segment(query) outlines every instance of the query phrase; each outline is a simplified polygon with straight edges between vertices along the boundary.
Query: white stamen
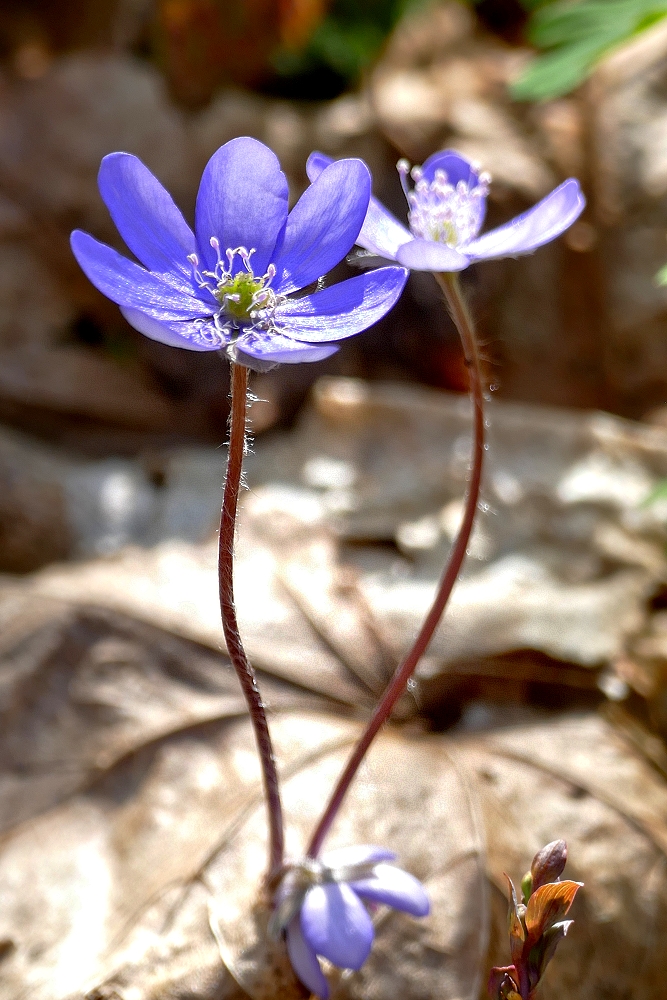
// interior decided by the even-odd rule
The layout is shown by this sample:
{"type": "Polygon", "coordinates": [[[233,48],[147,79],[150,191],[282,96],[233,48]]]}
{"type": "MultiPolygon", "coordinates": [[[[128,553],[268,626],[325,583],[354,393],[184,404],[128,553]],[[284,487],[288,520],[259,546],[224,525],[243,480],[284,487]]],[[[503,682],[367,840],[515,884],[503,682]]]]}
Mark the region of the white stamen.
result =
{"type": "Polygon", "coordinates": [[[196,254],[190,254],[187,258],[193,269],[193,276],[199,287],[207,290],[219,302],[219,309],[212,316],[215,331],[210,328],[210,321],[203,320],[194,322],[200,332],[192,337],[194,341],[203,345],[216,344],[229,348],[241,334],[267,335],[276,329],[275,312],[287,297],[274,291],[270,286],[277,273],[275,265],[271,262],[263,276],[255,278],[251,264],[251,257],[257,251],[243,247],[227,248],[223,256],[218,238],[214,236],[208,241],[216,253],[217,261],[213,271],[199,269],[199,260],[196,254]],[[239,286],[240,274],[233,269],[235,256],[240,257],[250,283],[239,286]],[[231,307],[241,304],[250,291],[247,309],[241,315],[231,307]]]}
{"type": "Polygon", "coordinates": [[[482,222],[490,178],[487,173],[479,174],[476,184],[473,173],[469,181],[459,180],[454,187],[448,180],[447,173],[441,169],[436,170],[432,181],[425,180],[422,167],[416,166],[409,172],[415,184],[412,190],[407,189],[407,161],[399,161],[399,173],[409,206],[408,218],[411,230],[416,237],[447,244],[452,247],[464,248],[477,234],[482,222]]]}
{"type": "Polygon", "coordinates": [[[409,162],[406,159],[402,158],[397,162],[396,168],[399,174],[401,185],[406,198],[408,198],[409,190],[407,182],[407,178],[410,170],[409,162]]]}

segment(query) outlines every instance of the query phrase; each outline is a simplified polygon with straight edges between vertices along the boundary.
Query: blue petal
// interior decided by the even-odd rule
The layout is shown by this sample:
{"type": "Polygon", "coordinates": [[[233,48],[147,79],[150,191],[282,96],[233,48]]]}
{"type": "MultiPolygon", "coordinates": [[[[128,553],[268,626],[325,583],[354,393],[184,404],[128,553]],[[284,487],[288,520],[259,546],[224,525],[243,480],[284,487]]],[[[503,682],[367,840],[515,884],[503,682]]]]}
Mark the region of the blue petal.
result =
{"type": "Polygon", "coordinates": [[[212,311],[210,305],[182,291],[122,256],[116,251],[83,232],[77,230],[72,233],[70,240],[73,253],[84,272],[95,287],[118,305],[138,309],[156,319],[170,321],[210,316],[212,311]]]}
{"type": "Polygon", "coordinates": [[[385,267],[369,273],[357,276],[299,299],[288,300],[276,310],[276,320],[289,336],[297,340],[320,343],[343,339],[366,329],[383,317],[392,307],[400,296],[407,278],[407,272],[401,268],[385,267]]]}
{"type": "Polygon", "coordinates": [[[406,267],[411,269],[435,272],[454,272],[463,270],[470,264],[467,257],[445,244],[423,239],[413,239],[408,243],[404,244],[397,252],[397,260],[406,267]]]}
{"type": "Polygon", "coordinates": [[[335,849],[325,853],[320,860],[328,867],[335,868],[350,865],[394,860],[396,856],[395,852],[373,845],[357,845],[335,849]]]}
{"type": "Polygon", "coordinates": [[[192,268],[186,258],[196,250],[194,236],[169,194],[148,169],[137,157],[121,152],[108,155],[103,158],[98,176],[100,192],[120,233],[130,250],[149,270],[160,273],[175,272],[186,279],[183,286],[192,291],[192,268]]]}
{"type": "Polygon", "coordinates": [[[560,235],[579,217],[586,203],[577,180],[570,178],[553,191],[535,206],[506,224],[479,237],[461,250],[473,260],[489,259],[521,255],[532,251],[560,235]]]}
{"type": "Polygon", "coordinates": [[[301,929],[305,940],[318,955],[322,955],[338,967],[359,970],[369,955],[374,936],[373,925],[368,913],[358,897],[347,884],[326,883],[308,890],[301,911],[301,929]]]}
{"type": "Polygon", "coordinates": [[[408,873],[394,866],[380,863],[376,866],[373,877],[349,883],[351,888],[363,899],[376,903],[380,903],[419,917],[427,916],[430,911],[430,904],[427,894],[419,881],[408,873]]]}
{"type": "Polygon", "coordinates": [[[301,982],[314,994],[324,1000],[328,1000],[329,994],[329,985],[322,971],[315,952],[305,941],[301,931],[300,917],[297,913],[288,926],[286,933],[286,939],[288,954],[294,971],[301,982]]]}
{"type": "MultiPolygon", "coordinates": [[[[260,332],[245,332],[236,343],[242,353],[258,360],[275,364],[284,363],[316,362],[324,359],[339,351],[338,345],[302,343],[275,331],[264,333],[260,332]]],[[[243,359],[239,358],[239,362],[243,363],[243,359]]]]}
{"type": "Polygon", "coordinates": [[[302,196],[288,217],[283,246],[279,257],[274,258],[279,277],[276,288],[285,294],[302,288],[328,272],[347,254],[354,244],[365,217],[371,190],[371,176],[366,164],[357,159],[340,160],[328,166],[302,196]]]}
{"type": "Polygon", "coordinates": [[[455,187],[460,180],[472,187],[477,186],[479,175],[468,160],[454,150],[444,150],[431,155],[421,166],[422,174],[425,180],[430,183],[434,180],[436,171],[441,170],[446,173],[448,182],[455,187]]]}
{"type": "Polygon", "coordinates": [[[170,346],[196,351],[208,351],[219,350],[225,347],[227,342],[212,321],[195,321],[189,320],[167,323],[158,321],[136,309],[121,307],[121,313],[134,329],[151,339],[170,346]]]}
{"type": "Polygon", "coordinates": [[[376,198],[371,198],[367,214],[357,241],[360,246],[383,258],[396,259],[399,248],[413,239],[412,235],[376,198]]]}
{"type": "MultiPolygon", "coordinates": [[[[196,232],[199,255],[204,267],[213,271],[218,258],[210,243],[211,237],[217,237],[224,258],[225,250],[242,246],[248,250],[255,249],[251,262],[255,275],[264,274],[270,262],[286,221],[288,205],[288,185],[277,158],[270,149],[255,139],[243,137],[232,140],[221,147],[210,159],[203,173],[196,204],[196,232]]],[[[235,260],[234,270],[238,270],[242,265],[238,256],[235,260]]]]}
{"type": "Polygon", "coordinates": [[[307,176],[312,183],[317,179],[326,167],[335,162],[332,158],[318,151],[313,151],[307,159],[306,168],[307,176]]]}
{"type": "MultiPolygon", "coordinates": [[[[412,235],[375,197],[371,196],[366,215],[360,232],[356,240],[357,244],[382,258],[395,259],[398,248],[412,239],[412,235]]],[[[314,182],[326,167],[333,162],[330,158],[319,152],[313,152],[307,162],[306,169],[309,179],[314,182]]]]}

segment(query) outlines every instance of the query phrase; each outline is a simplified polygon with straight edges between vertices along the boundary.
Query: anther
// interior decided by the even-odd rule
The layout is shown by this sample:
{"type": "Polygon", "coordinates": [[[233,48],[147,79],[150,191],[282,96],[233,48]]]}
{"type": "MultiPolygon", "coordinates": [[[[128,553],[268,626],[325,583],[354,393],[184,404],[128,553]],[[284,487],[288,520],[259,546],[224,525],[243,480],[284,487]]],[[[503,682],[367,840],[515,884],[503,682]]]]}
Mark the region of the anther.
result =
{"type": "Polygon", "coordinates": [[[396,163],[396,168],[399,174],[401,185],[407,199],[410,193],[409,192],[407,180],[410,170],[410,165],[407,159],[402,158],[396,163]]]}

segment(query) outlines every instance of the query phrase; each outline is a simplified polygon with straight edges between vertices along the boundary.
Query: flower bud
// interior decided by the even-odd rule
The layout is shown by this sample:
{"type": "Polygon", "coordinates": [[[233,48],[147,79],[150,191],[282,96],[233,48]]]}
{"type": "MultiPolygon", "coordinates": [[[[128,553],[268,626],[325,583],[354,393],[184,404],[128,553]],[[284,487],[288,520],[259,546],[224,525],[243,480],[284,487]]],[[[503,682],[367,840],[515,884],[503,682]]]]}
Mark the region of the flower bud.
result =
{"type": "Polygon", "coordinates": [[[567,859],[567,845],[565,841],[560,839],[546,845],[536,854],[531,865],[532,885],[533,892],[541,886],[558,880],[564,869],[567,859]]]}

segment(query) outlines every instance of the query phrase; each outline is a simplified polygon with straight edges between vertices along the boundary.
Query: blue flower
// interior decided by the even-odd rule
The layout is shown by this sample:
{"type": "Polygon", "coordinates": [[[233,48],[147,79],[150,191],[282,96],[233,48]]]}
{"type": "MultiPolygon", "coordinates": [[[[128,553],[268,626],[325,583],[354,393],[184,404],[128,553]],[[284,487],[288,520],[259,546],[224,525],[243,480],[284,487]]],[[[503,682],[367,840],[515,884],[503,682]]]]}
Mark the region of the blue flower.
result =
{"type": "Polygon", "coordinates": [[[80,230],[71,235],[73,253],[91,282],[115,303],[132,326],[150,338],[169,345],[200,351],[223,350],[234,360],[258,369],[282,362],[318,361],[337,351],[335,342],[360,332],[380,319],[397,302],[408,273],[400,267],[387,267],[299,297],[293,295],[319,279],[346,255],[358,236],[369,203],[371,180],[367,165],[354,158],[327,165],[288,215],[288,185],[274,152],[252,138],[242,137],[228,142],[217,151],[206,166],[197,196],[194,235],[168,193],[137,157],[119,151],[103,158],[98,179],[100,192],[123,239],[143,268],[80,230]]]}
{"type": "Polygon", "coordinates": [[[323,1000],[329,997],[329,986],[318,959],[319,955],[339,968],[359,970],[369,956],[374,936],[373,924],[366,905],[383,904],[418,917],[426,916],[430,911],[430,903],[423,887],[413,876],[387,862],[395,860],[395,854],[383,848],[371,846],[356,846],[328,852],[319,860],[307,859],[289,867],[276,896],[277,907],[272,922],[274,932],[285,929],[288,953],[295,973],[304,985],[323,1000]]]}
{"type": "MultiPolygon", "coordinates": [[[[406,160],[400,160],[397,166],[408,204],[408,230],[373,197],[356,243],[374,255],[393,260],[410,269],[443,272],[460,271],[477,261],[527,254],[556,238],[576,220],[586,204],[577,179],[569,178],[532,208],[492,231],[478,235],[484,221],[490,176],[478,171],[466,158],[451,149],[432,154],[421,167],[410,168],[406,160]],[[412,176],[415,185],[410,189],[407,176],[412,176]]],[[[308,161],[307,171],[313,182],[333,161],[322,153],[313,153],[308,161]]]]}

